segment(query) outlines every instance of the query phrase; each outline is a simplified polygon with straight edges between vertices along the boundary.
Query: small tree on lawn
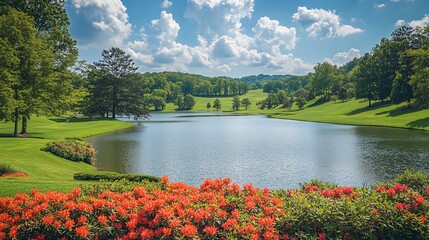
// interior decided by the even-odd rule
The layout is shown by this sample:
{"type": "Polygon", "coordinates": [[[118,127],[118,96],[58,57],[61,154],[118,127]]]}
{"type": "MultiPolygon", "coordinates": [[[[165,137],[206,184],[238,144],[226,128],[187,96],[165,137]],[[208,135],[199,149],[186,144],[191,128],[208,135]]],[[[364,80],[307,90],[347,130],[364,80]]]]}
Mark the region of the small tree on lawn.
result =
{"type": "Polygon", "coordinates": [[[248,108],[251,104],[250,100],[248,98],[244,98],[241,102],[241,105],[245,107],[245,110],[248,110],[248,108]]]}
{"type": "Polygon", "coordinates": [[[193,96],[191,94],[187,94],[184,98],[184,109],[190,110],[191,109],[192,109],[195,104],[195,100],[193,96]]]}
{"type": "Polygon", "coordinates": [[[297,99],[297,105],[301,111],[303,109],[305,104],[306,104],[306,100],[303,96],[299,96],[297,99]]]}
{"type": "Polygon", "coordinates": [[[219,98],[215,99],[213,106],[213,108],[217,109],[215,110],[218,111],[221,109],[221,103],[219,99],[217,99],[219,98]]]}
{"type": "Polygon", "coordinates": [[[207,110],[208,110],[212,107],[209,101],[206,106],[207,110]]]}
{"type": "Polygon", "coordinates": [[[232,107],[233,111],[239,111],[240,105],[241,107],[241,102],[239,97],[238,96],[234,96],[233,100],[232,101],[232,107]]]}

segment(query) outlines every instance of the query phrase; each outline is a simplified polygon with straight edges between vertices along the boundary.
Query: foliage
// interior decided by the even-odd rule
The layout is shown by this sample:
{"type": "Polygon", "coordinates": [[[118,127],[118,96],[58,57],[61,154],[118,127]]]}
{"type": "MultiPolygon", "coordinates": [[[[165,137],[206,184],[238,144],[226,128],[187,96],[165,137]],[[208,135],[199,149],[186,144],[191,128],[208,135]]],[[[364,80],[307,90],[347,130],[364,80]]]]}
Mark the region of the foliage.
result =
{"type": "MultiPolygon", "coordinates": [[[[421,48],[409,51],[407,55],[413,58],[413,69],[414,73],[410,79],[410,84],[412,87],[417,105],[427,107],[429,107],[429,47],[429,39],[426,40],[421,48]]],[[[427,33],[429,33],[429,26],[426,30],[427,33]]]]}
{"type": "Polygon", "coordinates": [[[101,171],[97,171],[93,172],[82,172],[74,174],[74,179],[79,180],[89,180],[91,181],[98,180],[115,181],[124,179],[133,182],[149,181],[158,182],[160,181],[160,178],[155,176],[139,174],[120,174],[115,172],[101,171]]]}
{"type": "Polygon", "coordinates": [[[55,155],[69,160],[76,161],[82,161],[86,163],[92,164],[95,159],[96,151],[91,144],[81,140],[71,139],[67,139],[64,141],[56,141],[48,143],[42,150],[53,153],[55,155]]]}
{"type": "MultiPolygon", "coordinates": [[[[7,7],[5,14],[0,16],[0,102],[2,105],[0,108],[0,119],[11,120],[15,121],[14,132],[16,138],[18,134],[18,123],[20,116],[28,117],[32,114],[52,114],[56,110],[51,107],[61,100],[53,97],[56,90],[62,90],[57,88],[59,79],[54,77],[53,67],[54,65],[54,56],[52,53],[52,47],[47,44],[46,36],[38,34],[37,30],[33,26],[34,23],[32,18],[23,13],[7,7]]],[[[26,133],[26,128],[23,128],[23,133],[26,133]]]]}
{"type": "Polygon", "coordinates": [[[30,4],[27,0],[2,0],[0,3],[0,10],[3,7],[11,7],[30,16],[34,19],[33,25],[41,35],[46,35],[48,43],[52,46],[53,53],[55,56],[56,62],[58,69],[64,69],[73,65],[76,60],[78,55],[78,51],[76,47],[76,41],[73,40],[68,30],[70,24],[65,7],[65,0],[32,0],[30,4]]]}
{"type": "Polygon", "coordinates": [[[241,100],[241,105],[244,106],[245,110],[249,110],[248,109],[251,104],[250,100],[247,98],[245,98],[241,100]]]}
{"type": "Polygon", "coordinates": [[[311,85],[312,87],[315,91],[316,95],[321,95],[322,99],[327,100],[330,95],[332,91],[332,87],[336,84],[336,81],[339,81],[339,72],[337,66],[331,64],[327,62],[323,62],[325,63],[318,64],[314,67],[315,73],[311,75],[311,85]]]}
{"type": "Polygon", "coordinates": [[[137,186],[127,191],[128,186],[103,185],[82,190],[77,188],[68,193],[51,192],[43,193],[34,190],[29,194],[18,194],[12,198],[0,198],[0,222],[2,227],[1,238],[31,239],[46,236],[57,239],[65,237],[75,239],[87,238],[112,239],[116,238],[127,239],[197,239],[354,239],[427,239],[429,235],[429,227],[427,220],[429,208],[427,186],[420,190],[423,194],[402,183],[385,184],[372,188],[342,187],[314,181],[310,184],[303,185],[301,189],[282,190],[256,189],[250,183],[241,187],[227,179],[207,180],[198,188],[181,183],[171,183],[163,176],[161,186],[137,186]],[[113,190],[103,189],[107,186],[113,190]]]}
{"type": "Polygon", "coordinates": [[[211,107],[212,107],[210,102],[209,101],[206,105],[207,110],[211,109],[211,107]]]}
{"type": "Polygon", "coordinates": [[[236,97],[233,97],[232,103],[232,107],[233,111],[238,111],[240,110],[241,102],[239,96],[234,96],[236,97]]]}
{"type": "Polygon", "coordinates": [[[300,110],[302,110],[304,107],[306,103],[306,99],[302,96],[298,96],[300,97],[297,97],[296,102],[297,105],[300,110]]]}
{"type": "Polygon", "coordinates": [[[183,102],[183,107],[188,110],[192,109],[195,104],[195,98],[190,94],[186,94],[188,95],[185,95],[183,102]]]}
{"type": "Polygon", "coordinates": [[[217,97],[214,101],[213,108],[217,109],[215,110],[218,111],[221,109],[221,103],[219,99],[217,97]]]}
{"type": "Polygon", "coordinates": [[[91,196],[95,196],[103,193],[104,192],[109,191],[119,193],[131,192],[137,187],[143,187],[149,192],[153,192],[154,190],[158,190],[162,188],[162,183],[159,178],[157,181],[152,180],[134,181],[130,181],[126,179],[122,179],[118,180],[113,180],[115,181],[107,180],[100,180],[95,184],[81,185],[82,195],[91,196]]]}
{"type": "Polygon", "coordinates": [[[92,111],[96,110],[97,113],[104,112],[107,116],[111,111],[112,118],[116,118],[116,114],[123,114],[128,116],[135,115],[141,117],[145,117],[148,113],[143,100],[143,95],[144,87],[137,76],[133,75],[137,69],[134,62],[129,54],[118,48],[114,47],[107,50],[103,50],[102,55],[103,58],[94,64],[96,68],[91,68],[93,79],[92,78],[93,86],[90,92],[91,94],[88,103],[93,108],[92,111]],[[101,103],[97,99],[102,99],[101,103]],[[98,103],[97,106],[93,104],[98,103]]]}
{"type": "Polygon", "coordinates": [[[6,173],[13,173],[17,171],[11,166],[7,164],[1,163],[0,164],[0,176],[6,173]]]}

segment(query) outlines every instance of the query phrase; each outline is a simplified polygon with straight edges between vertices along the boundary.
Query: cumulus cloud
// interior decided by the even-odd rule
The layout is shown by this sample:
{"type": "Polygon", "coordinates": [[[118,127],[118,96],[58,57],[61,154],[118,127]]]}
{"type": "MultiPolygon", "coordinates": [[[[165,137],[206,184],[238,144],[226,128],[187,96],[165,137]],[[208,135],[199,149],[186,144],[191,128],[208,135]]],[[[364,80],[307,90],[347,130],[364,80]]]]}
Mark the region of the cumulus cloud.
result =
{"type": "Polygon", "coordinates": [[[154,30],[156,37],[160,41],[161,45],[173,45],[178,35],[180,28],[179,24],[173,19],[173,15],[164,11],[162,11],[159,19],[153,20],[151,21],[152,27],[154,30]]]}
{"type": "Polygon", "coordinates": [[[289,28],[280,25],[279,21],[271,19],[267,17],[261,17],[258,21],[255,27],[252,29],[255,35],[254,37],[256,41],[257,47],[264,52],[273,53],[283,52],[294,49],[297,41],[296,36],[296,28],[289,28]]]}
{"type": "Polygon", "coordinates": [[[122,4],[121,0],[70,0],[67,5],[72,9],[69,13],[71,20],[71,31],[77,39],[78,43],[81,47],[108,46],[119,46],[123,44],[123,41],[129,37],[131,33],[132,27],[128,20],[128,15],[126,12],[126,7],[122,4]]]}
{"type": "Polygon", "coordinates": [[[421,28],[423,29],[429,26],[429,14],[427,14],[421,19],[417,20],[413,20],[409,22],[404,21],[406,20],[401,19],[397,20],[395,24],[395,27],[405,26],[403,25],[409,26],[415,28],[421,28]]]}
{"type": "Polygon", "coordinates": [[[418,20],[414,20],[409,23],[409,27],[410,26],[414,28],[421,27],[419,28],[424,28],[428,26],[429,24],[429,16],[427,13],[422,19],[418,20]]]}
{"type": "Polygon", "coordinates": [[[321,9],[308,9],[305,7],[298,7],[297,12],[293,14],[293,19],[303,25],[308,33],[310,37],[315,38],[319,37],[321,38],[344,37],[349,35],[359,33],[364,31],[360,28],[356,28],[350,25],[342,24],[339,16],[333,11],[321,9]]]}
{"type": "Polygon", "coordinates": [[[170,7],[171,5],[172,7],[172,2],[168,0],[164,0],[161,5],[162,8],[165,9],[170,7]]]}
{"type": "Polygon", "coordinates": [[[341,52],[337,53],[332,57],[334,58],[325,58],[325,61],[335,65],[339,66],[343,65],[352,60],[355,58],[357,58],[361,57],[360,50],[354,48],[352,48],[347,51],[348,52],[341,52]]]}
{"type": "Polygon", "coordinates": [[[254,5],[253,0],[189,0],[185,16],[198,24],[198,44],[192,46],[180,43],[176,40],[180,30],[180,24],[175,21],[172,14],[162,10],[159,18],[151,21],[150,35],[142,34],[141,39],[129,43],[127,51],[142,65],[142,69],[146,69],[162,71],[187,71],[191,69],[199,69],[202,74],[212,73],[217,75],[231,72],[236,68],[252,68],[256,67],[278,73],[305,74],[312,70],[313,66],[294,56],[289,52],[295,48],[297,40],[296,29],[282,26],[280,22],[266,17],[261,17],[257,22],[250,33],[244,33],[241,20],[252,16],[254,5]]]}
{"type": "Polygon", "coordinates": [[[241,26],[242,28],[241,20],[246,17],[250,18],[254,10],[254,0],[189,0],[185,17],[195,20],[198,24],[199,33],[206,39],[210,39],[225,35],[233,36],[241,32],[241,26]]]}
{"type": "Polygon", "coordinates": [[[400,19],[396,21],[395,26],[395,27],[399,27],[405,25],[406,21],[402,19],[400,19]]]}

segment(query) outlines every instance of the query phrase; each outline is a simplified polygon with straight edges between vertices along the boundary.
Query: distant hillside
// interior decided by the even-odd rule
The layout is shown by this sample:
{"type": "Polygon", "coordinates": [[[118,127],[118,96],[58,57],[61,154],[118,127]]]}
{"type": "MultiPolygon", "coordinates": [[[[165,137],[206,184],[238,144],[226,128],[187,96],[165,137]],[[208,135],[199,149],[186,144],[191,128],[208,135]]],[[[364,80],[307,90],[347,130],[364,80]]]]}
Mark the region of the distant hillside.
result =
{"type": "Polygon", "coordinates": [[[260,75],[255,75],[247,76],[240,78],[236,78],[236,80],[243,82],[253,83],[256,81],[265,81],[274,80],[278,80],[286,78],[293,76],[294,75],[285,74],[287,75],[272,75],[258,74],[260,75]]]}

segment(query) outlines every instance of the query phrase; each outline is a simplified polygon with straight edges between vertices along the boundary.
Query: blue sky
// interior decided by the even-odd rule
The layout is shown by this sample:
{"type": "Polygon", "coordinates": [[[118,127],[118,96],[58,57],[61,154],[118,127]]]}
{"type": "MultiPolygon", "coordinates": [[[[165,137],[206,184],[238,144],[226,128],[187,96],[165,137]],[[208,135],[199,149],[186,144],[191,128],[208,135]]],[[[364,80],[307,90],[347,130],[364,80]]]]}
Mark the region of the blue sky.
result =
{"type": "Polygon", "coordinates": [[[311,71],[316,63],[326,61],[340,65],[371,50],[384,37],[389,37],[392,31],[400,25],[425,26],[429,24],[429,0],[234,0],[67,0],[66,7],[71,22],[70,31],[73,37],[77,40],[81,59],[91,63],[100,59],[102,50],[115,46],[123,49],[132,56],[141,72],[178,71],[201,74],[209,76],[225,76],[238,77],[256,74],[305,74],[311,71]]]}

